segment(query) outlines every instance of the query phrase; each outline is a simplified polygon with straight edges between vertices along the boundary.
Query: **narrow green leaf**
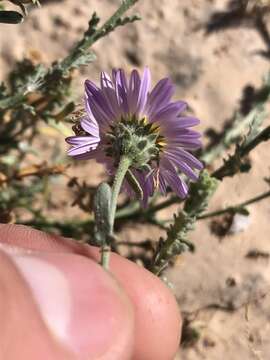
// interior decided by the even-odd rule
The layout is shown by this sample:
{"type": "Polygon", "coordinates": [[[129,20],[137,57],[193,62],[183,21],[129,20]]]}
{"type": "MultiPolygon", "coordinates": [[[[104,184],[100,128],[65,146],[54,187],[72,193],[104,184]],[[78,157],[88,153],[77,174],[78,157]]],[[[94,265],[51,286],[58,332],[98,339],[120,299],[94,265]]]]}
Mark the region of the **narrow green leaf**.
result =
{"type": "Polygon", "coordinates": [[[95,223],[96,227],[96,237],[97,241],[101,244],[105,244],[111,231],[112,224],[110,222],[110,211],[111,195],[112,197],[111,191],[111,187],[106,183],[101,183],[99,186],[95,195],[94,202],[95,223]]]}

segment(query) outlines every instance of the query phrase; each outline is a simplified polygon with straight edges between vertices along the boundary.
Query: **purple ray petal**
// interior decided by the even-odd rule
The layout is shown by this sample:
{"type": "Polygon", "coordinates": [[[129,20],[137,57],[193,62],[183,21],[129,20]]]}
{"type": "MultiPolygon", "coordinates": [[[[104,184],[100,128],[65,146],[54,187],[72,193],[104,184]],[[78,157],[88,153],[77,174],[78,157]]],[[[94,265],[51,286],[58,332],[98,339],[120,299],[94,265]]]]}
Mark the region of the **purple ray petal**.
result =
{"type": "Polygon", "coordinates": [[[133,172],[136,177],[136,178],[140,184],[141,187],[143,191],[143,195],[142,206],[145,207],[147,206],[148,200],[153,194],[154,192],[153,175],[152,171],[148,172],[144,171],[139,171],[133,170],[133,172]]]}
{"type": "Polygon", "coordinates": [[[114,85],[110,77],[107,73],[103,72],[101,74],[101,81],[100,79],[102,92],[107,101],[108,106],[109,106],[111,111],[114,116],[114,119],[118,119],[120,118],[121,110],[118,103],[116,92],[114,85]]]}
{"type": "Polygon", "coordinates": [[[159,187],[161,194],[165,195],[166,193],[167,187],[166,182],[162,174],[162,172],[157,176],[159,176],[158,179],[159,183],[159,187]]]}
{"type": "Polygon", "coordinates": [[[107,114],[104,112],[103,108],[99,106],[99,105],[92,97],[88,97],[88,100],[89,106],[92,112],[94,117],[99,125],[100,129],[101,129],[104,131],[105,131],[113,120],[114,119],[113,117],[109,118],[107,114]]]}
{"type": "Polygon", "coordinates": [[[167,155],[167,156],[171,163],[173,165],[180,169],[184,174],[194,181],[197,181],[198,179],[198,175],[193,171],[191,167],[188,166],[185,162],[180,160],[180,159],[176,157],[171,154],[169,155],[167,155]]]}
{"type": "Polygon", "coordinates": [[[155,119],[153,119],[153,122],[157,121],[160,122],[164,122],[166,125],[166,122],[174,120],[173,121],[173,125],[175,121],[176,123],[177,118],[180,113],[186,109],[187,105],[185,102],[181,101],[176,101],[178,102],[172,102],[170,103],[159,111],[159,112],[155,114],[155,119]]]}
{"type": "Polygon", "coordinates": [[[121,69],[117,69],[119,70],[113,70],[113,76],[115,84],[116,93],[119,106],[121,107],[123,115],[124,114],[128,114],[129,112],[128,102],[127,93],[127,81],[123,70],[121,69]]]}
{"type": "Polygon", "coordinates": [[[96,121],[92,121],[90,117],[89,119],[89,116],[85,116],[80,119],[80,124],[83,130],[93,136],[98,137],[99,137],[99,129],[97,124],[96,121]]]}
{"type": "Polygon", "coordinates": [[[147,98],[151,82],[151,76],[150,72],[148,68],[145,68],[142,76],[139,93],[138,97],[137,108],[137,113],[140,114],[143,112],[145,105],[147,101],[147,98]]]}
{"type": "Polygon", "coordinates": [[[89,118],[90,122],[95,123],[96,123],[98,127],[98,124],[93,114],[89,104],[87,95],[85,93],[84,100],[84,101],[86,112],[89,118]]]}
{"type": "Polygon", "coordinates": [[[191,167],[201,170],[203,169],[203,164],[196,158],[191,154],[183,149],[179,148],[173,148],[167,147],[164,153],[164,154],[170,156],[168,155],[173,154],[173,156],[178,157],[184,161],[191,167]]]}
{"type": "Polygon", "coordinates": [[[95,84],[88,80],[85,81],[85,86],[88,104],[96,120],[99,122],[99,118],[103,123],[110,123],[115,117],[115,115],[113,111],[106,98],[100,89],[95,86],[95,84]]]}
{"type": "Polygon", "coordinates": [[[81,144],[83,145],[75,146],[71,147],[68,151],[68,155],[71,156],[79,155],[92,150],[96,149],[99,143],[100,142],[94,142],[90,144],[89,143],[81,144]]]}
{"type": "Polygon", "coordinates": [[[183,142],[191,142],[196,141],[201,138],[201,134],[197,132],[183,134],[179,133],[176,132],[173,136],[167,136],[167,142],[171,144],[173,144],[177,146],[177,144],[181,144],[183,142]]]}
{"type": "Polygon", "coordinates": [[[161,161],[160,166],[161,172],[164,178],[168,184],[177,195],[182,198],[186,197],[186,196],[188,192],[188,188],[186,184],[179,176],[176,171],[174,167],[167,159],[163,158],[161,161]]]}
{"type": "Polygon", "coordinates": [[[128,99],[129,109],[131,114],[135,114],[136,113],[138,100],[140,89],[141,84],[141,80],[139,74],[137,70],[133,70],[131,74],[129,82],[128,95],[128,99]]]}
{"type": "Polygon", "coordinates": [[[169,102],[174,92],[174,87],[170,80],[171,79],[165,78],[161,80],[156,84],[156,85],[149,95],[147,101],[146,109],[146,113],[150,120],[155,119],[155,115],[163,108],[168,105],[169,102]]]}
{"type": "Polygon", "coordinates": [[[145,181],[144,193],[143,204],[145,208],[147,206],[149,197],[152,197],[154,193],[154,189],[153,174],[149,174],[149,175],[144,174],[146,180],[145,181]]]}
{"type": "Polygon", "coordinates": [[[200,140],[198,139],[183,140],[179,139],[180,140],[176,142],[170,141],[169,144],[170,147],[175,147],[175,148],[179,147],[183,148],[187,150],[196,150],[202,147],[202,144],[200,140]]]}
{"type": "Polygon", "coordinates": [[[174,125],[169,123],[167,124],[162,126],[163,134],[164,135],[168,138],[168,142],[171,141],[176,141],[183,138],[184,139],[200,138],[201,136],[201,134],[199,132],[192,130],[188,128],[179,128],[172,126],[174,125]]]}
{"type": "Polygon", "coordinates": [[[165,179],[168,184],[172,189],[180,198],[184,198],[186,197],[188,192],[188,188],[186,184],[175,172],[167,171],[163,173],[163,175],[165,179]]]}
{"type": "Polygon", "coordinates": [[[113,89],[114,87],[111,77],[106,72],[102,71],[101,74],[100,79],[101,87],[102,91],[104,88],[109,88],[113,89]]]}
{"type": "Polygon", "coordinates": [[[70,136],[65,139],[68,144],[75,145],[82,145],[95,143],[100,141],[99,137],[85,136],[70,136]]]}
{"type": "Polygon", "coordinates": [[[182,128],[192,127],[198,125],[200,122],[200,120],[196,118],[192,117],[186,117],[180,116],[178,119],[177,123],[177,127],[182,128]]]}

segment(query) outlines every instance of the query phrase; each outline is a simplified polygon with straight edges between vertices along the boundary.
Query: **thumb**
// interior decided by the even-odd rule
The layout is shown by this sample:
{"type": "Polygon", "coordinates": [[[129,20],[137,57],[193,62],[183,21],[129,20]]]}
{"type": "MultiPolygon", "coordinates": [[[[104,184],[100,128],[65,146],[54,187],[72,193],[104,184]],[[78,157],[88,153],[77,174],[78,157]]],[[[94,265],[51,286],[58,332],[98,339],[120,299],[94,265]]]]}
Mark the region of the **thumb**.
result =
{"type": "Polygon", "coordinates": [[[0,258],[1,267],[0,276],[0,358],[8,360],[42,360],[53,359],[57,360],[120,359],[130,359],[132,350],[133,318],[133,310],[128,299],[115,280],[97,264],[93,261],[80,255],[65,253],[46,253],[33,250],[27,250],[1,243],[0,258]]]}

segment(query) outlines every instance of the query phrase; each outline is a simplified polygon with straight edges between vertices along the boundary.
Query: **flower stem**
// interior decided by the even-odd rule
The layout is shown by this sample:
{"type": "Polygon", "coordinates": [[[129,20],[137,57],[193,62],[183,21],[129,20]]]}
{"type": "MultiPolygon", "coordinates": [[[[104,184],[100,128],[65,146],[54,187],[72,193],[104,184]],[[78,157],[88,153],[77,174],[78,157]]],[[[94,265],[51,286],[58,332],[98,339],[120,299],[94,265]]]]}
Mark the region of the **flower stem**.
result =
{"type": "MultiPolygon", "coordinates": [[[[122,156],[120,160],[118,168],[116,173],[115,176],[112,188],[112,193],[110,207],[110,217],[109,221],[110,221],[111,230],[109,236],[109,237],[113,237],[113,232],[117,203],[118,196],[121,188],[122,183],[127,172],[131,164],[131,160],[127,157],[126,156],[122,156]]],[[[110,268],[109,267],[110,249],[110,245],[107,243],[102,245],[101,250],[101,265],[106,269],[110,268]]]]}

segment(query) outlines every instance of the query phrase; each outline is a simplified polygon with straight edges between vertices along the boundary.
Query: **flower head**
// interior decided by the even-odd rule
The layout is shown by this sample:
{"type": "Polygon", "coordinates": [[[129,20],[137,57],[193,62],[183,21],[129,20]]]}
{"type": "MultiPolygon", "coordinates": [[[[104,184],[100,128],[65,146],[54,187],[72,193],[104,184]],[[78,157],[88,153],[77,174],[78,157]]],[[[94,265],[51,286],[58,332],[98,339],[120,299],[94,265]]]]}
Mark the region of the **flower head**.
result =
{"type": "MultiPolygon", "coordinates": [[[[85,115],[81,117],[79,122],[74,128],[75,136],[68,137],[66,141],[71,145],[68,154],[78,159],[95,159],[99,162],[104,163],[111,174],[115,172],[119,163],[121,156],[128,156],[131,160],[130,172],[139,184],[143,192],[143,200],[145,204],[156,189],[165,195],[168,185],[179,197],[183,198],[189,193],[185,178],[197,181],[198,175],[193,169],[202,170],[202,164],[189,151],[197,149],[201,146],[200,134],[189,129],[200,122],[197,118],[181,115],[187,108],[187,104],[182,101],[173,102],[171,98],[174,92],[174,86],[168,78],[162,79],[150,91],[150,71],[146,67],[141,78],[136,70],[132,71],[129,80],[122,69],[112,71],[112,77],[105,73],[101,72],[100,88],[88,79],[85,83],[85,115]]],[[[132,184],[127,177],[124,186],[130,194],[134,193],[132,184]]]]}

